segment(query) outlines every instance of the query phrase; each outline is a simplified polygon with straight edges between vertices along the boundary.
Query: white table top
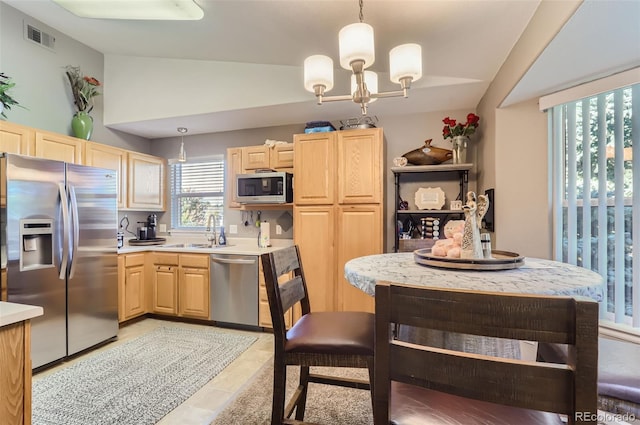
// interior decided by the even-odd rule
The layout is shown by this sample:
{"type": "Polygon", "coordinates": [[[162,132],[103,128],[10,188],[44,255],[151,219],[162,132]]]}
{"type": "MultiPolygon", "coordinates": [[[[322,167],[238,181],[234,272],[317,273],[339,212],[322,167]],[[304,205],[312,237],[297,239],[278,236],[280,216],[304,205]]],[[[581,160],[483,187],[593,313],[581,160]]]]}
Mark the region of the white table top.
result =
{"type": "Polygon", "coordinates": [[[603,298],[605,289],[604,280],[599,274],[584,268],[560,262],[527,257],[523,266],[516,269],[493,271],[477,271],[444,269],[416,264],[412,253],[388,253],[355,258],[345,264],[345,278],[354,286],[373,296],[376,282],[381,281],[442,288],[465,289],[483,291],[556,295],[585,296],[600,302],[603,298]]]}
{"type": "Polygon", "coordinates": [[[0,301],[0,327],[10,325],[22,321],[28,320],[35,317],[43,315],[43,307],[37,306],[27,305],[0,301]]]}

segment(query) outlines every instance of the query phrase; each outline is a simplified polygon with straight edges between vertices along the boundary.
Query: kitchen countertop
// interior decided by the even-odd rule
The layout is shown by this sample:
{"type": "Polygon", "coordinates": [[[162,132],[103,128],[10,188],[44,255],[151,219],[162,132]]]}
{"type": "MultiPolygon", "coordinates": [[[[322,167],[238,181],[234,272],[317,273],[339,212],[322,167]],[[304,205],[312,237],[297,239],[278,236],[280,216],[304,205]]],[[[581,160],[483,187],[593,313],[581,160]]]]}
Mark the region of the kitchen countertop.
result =
{"type": "Polygon", "coordinates": [[[28,320],[35,317],[43,315],[43,307],[21,304],[0,301],[0,327],[10,325],[22,321],[28,320]]]}
{"type": "Polygon", "coordinates": [[[175,238],[167,238],[166,244],[158,245],[149,245],[141,246],[127,245],[127,241],[123,248],[118,249],[118,253],[122,254],[140,252],[164,252],[195,253],[210,254],[214,253],[221,254],[248,255],[259,255],[275,251],[285,247],[293,245],[293,240],[289,239],[271,239],[272,246],[265,248],[258,248],[256,239],[252,238],[227,238],[228,245],[221,247],[215,247],[211,248],[205,247],[192,247],[191,244],[201,244],[203,240],[197,239],[197,243],[192,240],[183,240],[175,238]]]}

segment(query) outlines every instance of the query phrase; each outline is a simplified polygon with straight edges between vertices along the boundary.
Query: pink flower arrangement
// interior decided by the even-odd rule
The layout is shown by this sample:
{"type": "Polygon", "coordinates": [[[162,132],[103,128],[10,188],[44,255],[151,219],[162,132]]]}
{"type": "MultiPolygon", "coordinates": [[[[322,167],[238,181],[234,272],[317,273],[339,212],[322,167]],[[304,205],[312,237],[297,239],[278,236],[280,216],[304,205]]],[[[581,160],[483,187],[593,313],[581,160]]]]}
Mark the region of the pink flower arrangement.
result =
{"type": "Polygon", "coordinates": [[[467,120],[464,124],[455,122],[457,121],[448,117],[444,118],[443,122],[445,125],[443,129],[443,138],[452,138],[456,136],[469,136],[474,133],[479,123],[480,117],[470,112],[467,116],[467,120]]]}

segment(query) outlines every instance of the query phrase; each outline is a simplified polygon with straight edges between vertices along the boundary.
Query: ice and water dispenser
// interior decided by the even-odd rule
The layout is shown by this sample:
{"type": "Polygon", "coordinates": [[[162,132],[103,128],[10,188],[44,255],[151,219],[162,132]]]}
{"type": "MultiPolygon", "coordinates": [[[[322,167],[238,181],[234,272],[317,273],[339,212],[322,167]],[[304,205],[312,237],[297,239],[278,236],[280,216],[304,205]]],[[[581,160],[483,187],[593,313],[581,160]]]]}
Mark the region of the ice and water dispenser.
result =
{"type": "Polygon", "coordinates": [[[20,239],[21,243],[20,256],[20,271],[25,271],[43,268],[54,267],[53,230],[53,219],[22,219],[20,222],[20,239]]]}

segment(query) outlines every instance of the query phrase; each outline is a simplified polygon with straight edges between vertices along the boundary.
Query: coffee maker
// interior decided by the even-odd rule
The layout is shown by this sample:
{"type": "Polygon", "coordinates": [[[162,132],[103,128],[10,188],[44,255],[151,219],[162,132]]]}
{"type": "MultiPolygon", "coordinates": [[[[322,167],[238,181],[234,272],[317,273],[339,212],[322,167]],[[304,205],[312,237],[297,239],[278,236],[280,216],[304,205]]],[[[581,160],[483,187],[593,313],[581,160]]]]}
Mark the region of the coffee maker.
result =
{"type": "Polygon", "coordinates": [[[147,239],[156,239],[157,216],[156,214],[150,214],[147,219],[147,239]]]}

